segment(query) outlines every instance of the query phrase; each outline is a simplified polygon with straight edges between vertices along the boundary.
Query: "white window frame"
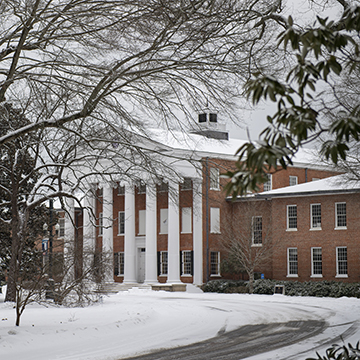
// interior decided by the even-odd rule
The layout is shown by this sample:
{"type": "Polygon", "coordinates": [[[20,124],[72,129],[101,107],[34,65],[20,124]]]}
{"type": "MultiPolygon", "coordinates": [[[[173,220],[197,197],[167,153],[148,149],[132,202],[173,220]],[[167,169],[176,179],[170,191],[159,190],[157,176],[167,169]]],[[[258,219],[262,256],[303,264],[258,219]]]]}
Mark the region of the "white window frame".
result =
{"type": "Polygon", "coordinates": [[[315,203],[317,204],[310,204],[310,229],[313,230],[322,230],[322,225],[321,227],[322,219],[321,208],[321,204],[319,203],[315,203]],[[320,214],[316,214],[315,206],[316,207],[320,207],[320,214]],[[316,222],[315,220],[316,217],[320,217],[320,222],[316,222]]]}
{"type": "Polygon", "coordinates": [[[139,210],[138,215],[138,235],[145,235],[146,233],[146,210],[139,210]]]}
{"type": "Polygon", "coordinates": [[[117,196],[124,196],[125,194],[125,187],[124,185],[120,186],[122,185],[118,185],[117,190],[117,196]]]}
{"type": "Polygon", "coordinates": [[[210,233],[216,234],[220,234],[221,233],[220,228],[220,208],[216,208],[212,207],[210,209],[210,233]]]}
{"type": "MultiPolygon", "coordinates": [[[[297,217],[297,205],[287,205],[287,231],[297,231],[297,222],[298,224],[297,217]],[[295,206],[296,210],[296,227],[291,227],[290,229],[290,218],[289,210],[290,208],[294,208],[295,206]]],[[[295,216],[290,217],[293,218],[295,216]]]]}
{"type": "Polygon", "coordinates": [[[168,274],[168,251],[160,251],[160,276],[167,276],[168,274]]]}
{"type": "Polygon", "coordinates": [[[142,182],[138,183],[137,189],[137,193],[140,194],[146,194],[146,184],[142,182]]]}
{"type": "Polygon", "coordinates": [[[338,202],[336,203],[335,204],[335,230],[343,230],[347,229],[347,211],[346,202],[338,202]],[[346,225],[345,226],[341,225],[339,227],[338,223],[339,225],[340,216],[344,216],[343,214],[338,214],[338,206],[340,205],[345,205],[345,220],[346,225]]]}
{"type": "Polygon", "coordinates": [[[262,246],[262,216],[253,216],[252,219],[252,246],[262,246]],[[259,236],[261,241],[260,242],[257,240],[257,236],[259,236]]]}
{"type": "Polygon", "coordinates": [[[347,278],[348,276],[348,264],[347,247],[345,246],[338,246],[340,247],[336,247],[336,277],[339,278],[347,278]],[[340,267],[340,263],[345,263],[346,269],[346,273],[340,273],[339,270],[341,266],[340,267]],[[346,254],[346,258],[345,259],[340,257],[340,253],[339,255],[340,250],[342,250],[345,249],[346,251],[345,256],[346,254]]]}
{"type": "Polygon", "coordinates": [[[65,218],[59,218],[58,222],[59,226],[59,229],[58,238],[63,238],[65,235],[65,218]]]}
{"type": "Polygon", "coordinates": [[[99,223],[99,236],[103,236],[103,214],[101,211],[99,214],[99,219],[98,217],[99,223]]]}
{"type": "Polygon", "coordinates": [[[192,190],[192,179],[190,178],[184,178],[182,183],[181,184],[181,191],[187,191],[192,190]]]}
{"type": "Polygon", "coordinates": [[[323,274],[323,260],[322,248],[320,247],[312,247],[311,250],[311,277],[316,278],[321,278],[323,277],[322,272],[323,274]],[[315,262],[321,262],[321,275],[320,273],[316,273],[314,272],[315,268],[315,262]],[[315,250],[321,250],[321,254],[320,252],[321,257],[321,261],[317,260],[314,260],[315,252],[315,250]]]}
{"type": "Polygon", "coordinates": [[[117,253],[118,255],[117,259],[118,263],[118,274],[115,275],[117,276],[124,276],[124,261],[125,257],[124,256],[124,252],[119,252],[117,253]]]}
{"type": "Polygon", "coordinates": [[[221,276],[220,271],[220,252],[218,251],[211,251],[210,254],[210,276],[221,276]],[[213,261],[214,260],[216,261],[213,261]]]}
{"type": "Polygon", "coordinates": [[[298,176],[296,176],[290,175],[289,178],[289,186],[294,186],[298,184],[298,176]]]}
{"type": "Polygon", "coordinates": [[[189,250],[183,250],[182,253],[181,259],[182,275],[180,276],[192,276],[192,252],[189,250]]]}
{"type": "Polygon", "coordinates": [[[290,247],[292,248],[287,248],[287,277],[298,277],[298,249],[294,247],[290,247]],[[296,250],[296,260],[292,259],[291,256],[294,256],[289,253],[294,250],[296,250]],[[291,269],[292,269],[292,264],[295,264],[296,262],[296,273],[293,273],[291,269]]]}
{"type": "Polygon", "coordinates": [[[191,234],[192,232],[192,208],[190,207],[182,207],[181,212],[182,210],[181,219],[181,233],[184,234],[191,234]]]}
{"type": "Polygon", "coordinates": [[[166,208],[162,209],[160,209],[160,234],[168,234],[168,209],[166,208]]]}
{"type": "Polygon", "coordinates": [[[218,168],[212,167],[210,169],[210,180],[209,178],[210,184],[210,190],[220,190],[220,172],[218,168]]]}
{"type": "Polygon", "coordinates": [[[118,214],[118,235],[122,236],[123,235],[125,234],[125,211],[119,211],[118,214]],[[120,230],[123,229],[123,231],[120,230]]]}
{"type": "Polygon", "coordinates": [[[268,181],[263,184],[263,191],[268,191],[272,190],[272,174],[266,174],[268,179],[268,181]]]}

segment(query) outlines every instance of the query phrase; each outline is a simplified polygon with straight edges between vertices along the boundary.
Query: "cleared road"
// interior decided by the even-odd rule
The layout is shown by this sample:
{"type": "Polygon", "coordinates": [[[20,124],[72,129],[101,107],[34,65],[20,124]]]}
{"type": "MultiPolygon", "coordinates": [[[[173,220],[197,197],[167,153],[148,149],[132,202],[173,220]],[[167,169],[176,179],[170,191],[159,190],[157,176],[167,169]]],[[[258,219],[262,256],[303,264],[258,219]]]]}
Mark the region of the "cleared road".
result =
{"type": "Polygon", "coordinates": [[[224,360],[234,360],[243,359],[296,343],[305,339],[313,337],[324,331],[327,326],[325,321],[317,320],[310,320],[306,321],[293,321],[285,323],[278,323],[243,326],[236,330],[220,334],[216,337],[205,341],[186,346],[154,352],[144,355],[125,359],[148,360],[207,360],[211,359],[224,360]]]}

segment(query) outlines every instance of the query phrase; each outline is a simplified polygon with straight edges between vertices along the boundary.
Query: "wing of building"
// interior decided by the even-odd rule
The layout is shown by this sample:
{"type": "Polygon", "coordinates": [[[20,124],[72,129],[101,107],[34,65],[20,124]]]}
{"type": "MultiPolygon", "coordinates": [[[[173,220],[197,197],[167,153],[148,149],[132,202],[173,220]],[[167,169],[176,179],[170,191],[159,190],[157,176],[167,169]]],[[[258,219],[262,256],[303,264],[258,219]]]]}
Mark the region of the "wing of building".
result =
{"type": "MultiPolygon", "coordinates": [[[[269,278],[284,279],[289,278],[304,281],[313,278],[358,280],[358,261],[360,253],[354,240],[359,233],[359,189],[353,187],[341,188],[341,177],[332,169],[320,164],[310,151],[301,151],[290,168],[269,175],[269,181],[264,185],[263,192],[233,201],[229,200],[223,190],[227,180],[219,176],[225,171],[234,168],[236,151],[244,142],[240,140],[230,139],[222,127],[210,116],[202,119],[206,126],[195,133],[190,134],[157,130],[152,132],[152,142],[147,144],[149,151],[155,151],[157,161],[165,165],[161,170],[161,177],[142,169],[134,182],[113,175],[109,181],[98,181],[95,177],[82,209],[75,207],[74,202],[68,201],[68,213],[61,225],[61,236],[78,244],[76,248],[82,251],[82,263],[94,261],[94,254],[99,254],[107,260],[106,282],[124,283],[167,284],[172,287],[177,284],[192,283],[198,285],[213,279],[246,277],[241,271],[236,274],[224,271],[221,265],[228,255],[226,243],[243,232],[246,225],[251,226],[251,246],[260,248],[268,237],[277,245],[269,262],[258,265],[256,271],[269,278]]],[[[81,264],[74,271],[81,273],[81,264]]]]}

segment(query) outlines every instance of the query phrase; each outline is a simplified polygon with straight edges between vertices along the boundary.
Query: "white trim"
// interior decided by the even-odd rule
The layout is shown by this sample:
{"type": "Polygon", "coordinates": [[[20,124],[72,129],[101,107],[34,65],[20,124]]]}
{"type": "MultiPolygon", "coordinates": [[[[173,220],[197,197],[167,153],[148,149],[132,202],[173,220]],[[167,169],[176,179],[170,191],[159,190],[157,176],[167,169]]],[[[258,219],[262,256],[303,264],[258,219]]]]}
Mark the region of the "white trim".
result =
{"type": "Polygon", "coordinates": [[[347,211],[346,202],[336,202],[335,205],[335,230],[346,230],[347,228],[347,211]],[[338,226],[338,219],[339,221],[338,214],[338,205],[342,205],[340,204],[345,204],[345,219],[346,225],[344,226],[338,226]]]}
{"type": "Polygon", "coordinates": [[[220,208],[216,207],[210,207],[210,233],[216,234],[220,234],[221,233],[220,224],[220,208]]]}
{"type": "Polygon", "coordinates": [[[322,218],[321,203],[313,203],[315,204],[310,204],[310,230],[314,231],[315,230],[322,230],[321,224],[322,224],[322,218]],[[313,216],[319,216],[319,215],[313,215],[313,206],[320,206],[320,222],[316,224],[318,225],[320,224],[320,226],[315,226],[314,228],[313,223],[313,216]]]}
{"type": "Polygon", "coordinates": [[[290,204],[292,205],[287,205],[286,208],[286,213],[287,227],[287,231],[297,231],[297,219],[298,221],[297,212],[297,205],[295,204],[290,204]],[[296,209],[296,228],[294,227],[290,228],[289,225],[289,208],[291,207],[295,207],[296,209]]]}
{"type": "Polygon", "coordinates": [[[125,234],[125,211],[119,211],[118,214],[118,234],[116,235],[120,236],[124,236],[125,234]],[[122,219],[123,224],[124,232],[120,232],[121,224],[121,214],[123,214],[123,221],[122,219]]]}
{"type": "Polygon", "coordinates": [[[347,246],[337,246],[336,249],[336,277],[339,278],[347,278],[348,276],[348,256],[347,246]],[[347,273],[345,274],[339,274],[339,249],[346,249],[346,260],[341,260],[344,262],[346,261],[346,267],[347,273]]]}
{"type": "Polygon", "coordinates": [[[220,189],[220,172],[218,168],[212,167],[210,168],[209,181],[209,189],[212,190],[219,191],[220,189]]]}
{"type": "Polygon", "coordinates": [[[322,268],[323,262],[322,251],[322,247],[311,247],[311,277],[315,278],[318,277],[318,278],[323,277],[323,266],[322,268]],[[322,270],[321,274],[314,274],[314,250],[317,250],[315,249],[320,249],[321,251],[321,270],[322,270]]]}
{"type": "Polygon", "coordinates": [[[298,248],[296,247],[291,247],[287,248],[287,277],[298,277],[298,248]],[[295,274],[290,274],[290,261],[289,256],[290,250],[296,250],[296,261],[297,273],[295,274]]]}

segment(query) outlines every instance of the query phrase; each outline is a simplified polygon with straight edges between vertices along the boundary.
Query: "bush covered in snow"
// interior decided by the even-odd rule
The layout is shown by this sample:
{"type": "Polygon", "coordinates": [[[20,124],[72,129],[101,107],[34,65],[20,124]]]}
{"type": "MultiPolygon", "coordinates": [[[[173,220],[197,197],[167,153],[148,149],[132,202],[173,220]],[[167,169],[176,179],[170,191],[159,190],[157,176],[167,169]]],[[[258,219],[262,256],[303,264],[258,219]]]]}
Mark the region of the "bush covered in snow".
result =
{"type": "Polygon", "coordinates": [[[242,293],[246,292],[246,282],[239,280],[241,281],[229,280],[213,280],[208,282],[202,286],[202,290],[205,292],[229,293],[239,292],[242,293]]]}
{"type": "MultiPolygon", "coordinates": [[[[292,296],[306,296],[329,297],[334,297],[336,298],[345,296],[348,297],[355,297],[360,298],[360,283],[346,283],[334,281],[311,281],[307,282],[289,281],[280,281],[265,279],[266,280],[259,279],[254,282],[254,294],[273,294],[275,285],[284,285],[285,289],[285,295],[292,296]]],[[[246,292],[246,282],[242,281],[224,280],[213,280],[203,285],[202,290],[205,292],[216,292],[221,293],[246,292]]]]}

